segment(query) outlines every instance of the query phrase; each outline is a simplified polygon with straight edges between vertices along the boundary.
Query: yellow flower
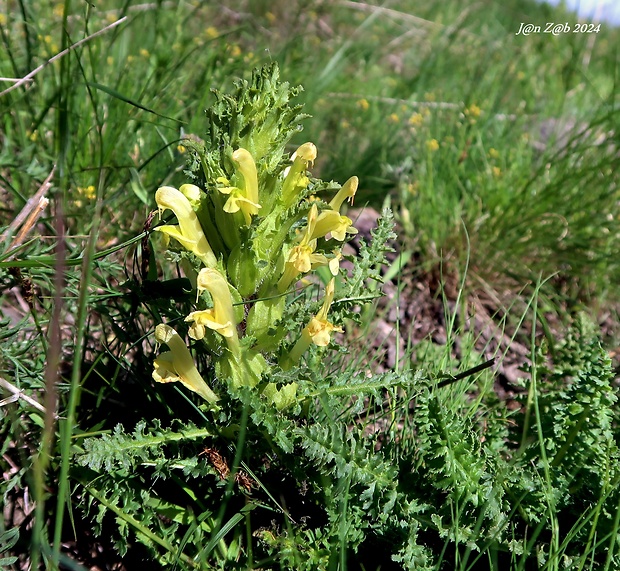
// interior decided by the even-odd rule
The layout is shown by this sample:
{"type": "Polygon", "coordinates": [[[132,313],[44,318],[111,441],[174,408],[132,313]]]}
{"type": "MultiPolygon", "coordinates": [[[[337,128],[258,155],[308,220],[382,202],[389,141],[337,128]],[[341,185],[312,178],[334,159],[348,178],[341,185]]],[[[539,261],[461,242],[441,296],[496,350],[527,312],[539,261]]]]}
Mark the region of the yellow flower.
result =
{"type": "MultiPolygon", "coordinates": [[[[258,201],[258,182],[256,166],[253,157],[247,150],[240,148],[233,153],[232,158],[243,178],[244,182],[244,189],[228,186],[218,188],[219,191],[229,196],[223,208],[226,213],[235,213],[241,210],[244,216],[246,225],[250,225],[252,215],[256,215],[261,207],[258,201]]],[[[223,178],[219,178],[218,182],[228,183],[223,178]]]]}
{"type": "Polygon", "coordinates": [[[369,109],[370,105],[367,99],[363,98],[357,101],[356,104],[361,110],[366,111],[369,109]]]}
{"type": "Polygon", "coordinates": [[[175,239],[185,248],[196,255],[205,265],[213,267],[217,264],[217,260],[205,236],[199,221],[188,199],[183,192],[185,186],[195,186],[193,185],[183,185],[180,190],[169,186],[160,187],[157,191],[155,197],[159,209],[160,217],[165,210],[172,210],[176,216],[179,224],[158,226],[155,230],[175,239]]]}
{"type": "Polygon", "coordinates": [[[431,139],[426,142],[426,146],[427,148],[430,152],[434,152],[438,150],[439,148],[439,144],[437,140],[435,139],[431,139]]]}
{"type": "Polygon", "coordinates": [[[500,167],[494,166],[492,168],[492,173],[494,177],[498,178],[502,175],[500,167]]]}
{"type": "Polygon", "coordinates": [[[194,322],[189,331],[190,338],[203,339],[206,327],[217,332],[225,338],[229,348],[236,354],[239,348],[235,314],[228,282],[217,270],[210,268],[202,268],[197,277],[197,291],[208,291],[213,301],[213,308],[190,313],[184,321],[194,322]]]}
{"type": "Polygon", "coordinates": [[[424,118],[420,113],[415,113],[409,117],[408,122],[408,123],[414,127],[418,127],[422,125],[424,118]]]}
{"type": "Polygon", "coordinates": [[[93,200],[96,196],[96,190],[95,186],[91,185],[87,186],[89,187],[78,187],[78,193],[86,198],[90,200],[93,200]]]}
{"type": "Polygon", "coordinates": [[[343,256],[342,255],[341,251],[337,249],[333,251],[334,257],[329,260],[328,265],[330,272],[333,276],[337,276],[339,273],[339,266],[343,256]]]}
{"type": "Polygon", "coordinates": [[[499,152],[494,148],[490,148],[488,152],[489,157],[495,159],[499,157],[499,152]]]}
{"type": "Polygon", "coordinates": [[[292,165],[284,171],[284,180],[282,186],[282,200],[287,208],[293,204],[299,192],[308,187],[309,180],[306,174],[307,169],[312,167],[317,156],[317,148],[312,142],[306,142],[299,147],[291,157],[292,165]]]}
{"type": "Polygon", "coordinates": [[[473,104],[468,108],[469,113],[468,114],[472,116],[478,118],[481,114],[481,109],[478,105],[474,104],[473,104]]]}
{"type": "Polygon", "coordinates": [[[318,217],[318,208],[314,203],[309,211],[307,225],[299,244],[293,247],[289,253],[284,268],[284,272],[278,283],[278,291],[282,293],[288,288],[293,280],[301,273],[306,273],[319,266],[328,264],[329,260],[323,255],[314,253],[318,241],[312,237],[314,233],[318,217]]]}
{"type": "Polygon", "coordinates": [[[389,115],[388,119],[390,122],[395,124],[399,122],[400,120],[400,119],[398,115],[399,114],[393,113],[389,115]]]}
{"type": "Polygon", "coordinates": [[[316,316],[312,317],[307,326],[303,329],[301,338],[297,342],[291,351],[288,357],[288,362],[292,364],[296,363],[311,344],[323,347],[328,345],[331,340],[331,334],[334,332],[342,332],[343,330],[339,327],[334,325],[327,320],[327,315],[333,300],[335,289],[335,280],[333,279],[326,285],[324,303],[316,316]]]}
{"type": "Polygon", "coordinates": [[[352,220],[339,212],[343,202],[347,199],[352,202],[357,190],[359,182],[358,177],[354,176],[347,180],[334,198],[329,204],[331,210],[322,211],[319,216],[310,239],[314,239],[319,237],[323,237],[330,233],[332,237],[339,241],[343,241],[347,234],[356,234],[357,230],[352,225],[352,220]]]}
{"type": "Polygon", "coordinates": [[[178,381],[191,390],[197,393],[212,404],[219,400],[217,396],[206,383],[198,371],[188,348],[176,331],[166,324],[161,324],[156,327],[155,336],[157,342],[168,345],[170,350],[159,355],[154,362],[153,379],[157,382],[165,383],[178,381]]]}

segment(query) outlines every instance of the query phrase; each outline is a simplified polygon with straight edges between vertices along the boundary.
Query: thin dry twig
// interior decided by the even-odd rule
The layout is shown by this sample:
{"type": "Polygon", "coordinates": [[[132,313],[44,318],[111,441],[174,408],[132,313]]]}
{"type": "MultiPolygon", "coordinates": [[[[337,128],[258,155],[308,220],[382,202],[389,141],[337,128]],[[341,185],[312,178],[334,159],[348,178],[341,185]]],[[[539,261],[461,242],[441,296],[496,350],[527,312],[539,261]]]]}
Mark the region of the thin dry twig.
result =
{"type": "Polygon", "coordinates": [[[13,396],[0,402],[0,406],[4,405],[19,399],[23,400],[38,410],[45,414],[47,409],[37,401],[27,395],[8,381],[1,377],[0,378],[0,386],[1,386],[10,392],[13,396]]]}
{"type": "Polygon", "coordinates": [[[16,89],[26,83],[30,82],[34,76],[51,64],[69,53],[88,41],[104,33],[117,26],[126,20],[128,16],[125,16],[94,33],[78,41],[59,53],[55,55],[22,78],[17,81],[11,86],[0,93],[0,97],[1,97],[16,89]]]}
{"type": "Polygon", "coordinates": [[[9,251],[19,246],[42,214],[50,201],[44,196],[51,186],[51,180],[55,172],[55,164],[51,171],[35,194],[26,203],[20,212],[5,230],[0,237],[0,243],[6,240],[21,227],[21,229],[8,247],[9,251]]]}
{"type": "Polygon", "coordinates": [[[361,11],[372,12],[379,12],[394,18],[417,24],[422,26],[440,29],[444,27],[444,26],[435,22],[410,14],[400,11],[380,6],[373,5],[361,2],[355,2],[347,0],[342,0],[336,3],[342,6],[361,11]]]}

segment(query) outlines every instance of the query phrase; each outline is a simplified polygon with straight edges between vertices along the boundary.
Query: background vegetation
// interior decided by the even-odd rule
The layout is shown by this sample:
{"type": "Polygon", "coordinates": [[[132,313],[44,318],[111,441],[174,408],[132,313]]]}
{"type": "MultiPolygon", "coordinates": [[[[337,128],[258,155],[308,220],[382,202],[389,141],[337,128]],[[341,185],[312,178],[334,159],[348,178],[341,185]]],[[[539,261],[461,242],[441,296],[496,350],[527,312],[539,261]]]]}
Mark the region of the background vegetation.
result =
{"type": "Polygon", "coordinates": [[[149,568],[400,569],[618,569],[618,423],[616,374],[618,253],[618,30],[602,23],[597,33],[515,35],[521,23],[577,22],[573,14],[531,2],[390,2],[379,5],[347,1],[226,3],[105,1],[97,3],[1,1],[0,110],[0,237],[2,430],[4,521],[0,536],[0,563],[8,568],[140,568],[148,561],[149,568]],[[391,207],[397,219],[397,254],[383,271],[389,299],[364,310],[339,343],[351,351],[315,361],[311,379],[318,387],[309,424],[268,409],[244,420],[243,441],[213,431],[193,399],[152,385],[154,315],[178,301],[177,292],[143,287],[144,233],[158,185],[185,183],[185,135],[203,137],[213,88],[229,92],[236,77],[248,79],[254,67],[278,61],[283,79],[306,90],[299,97],[310,117],[291,147],[312,140],[320,150],[314,173],[327,181],[361,177],[356,206],[391,207]],[[15,217],[39,189],[51,201],[34,226],[15,217]],[[206,447],[258,484],[251,492],[218,470],[218,459],[206,447]],[[523,369],[512,375],[503,367],[467,373],[492,357],[523,369]],[[368,374],[368,352],[389,355],[368,374]]]}

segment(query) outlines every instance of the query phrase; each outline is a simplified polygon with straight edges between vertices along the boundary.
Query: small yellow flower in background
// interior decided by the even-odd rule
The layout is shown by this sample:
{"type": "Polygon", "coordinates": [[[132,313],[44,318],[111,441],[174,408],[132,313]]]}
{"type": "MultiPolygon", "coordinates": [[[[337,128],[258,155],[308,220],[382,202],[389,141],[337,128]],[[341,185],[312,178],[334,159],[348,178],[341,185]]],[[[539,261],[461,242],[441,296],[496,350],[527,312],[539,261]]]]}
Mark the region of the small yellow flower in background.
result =
{"type": "Polygon", "coordinates": [[[206,28],[205,33],[206,37],[210,39],[214,39],[220,35],[219,32],[217,28],[213,26],[210,26],[206,28]]]}
{"type": "MultiPolygon", "coordinates": [[[[167,186],[158,188],[155,196],[160,215],[166,210],[172,210],[176,216],[179,224],[158,226],[155,230],[178,241],[184,248],[193,253],[207,266],[213,267],[217,264],[217,260],[205,236],[199,221],[188,199],[181,190],[167,186]]],[[[182,185],[186,187],[195,185],[182,185]]]]}
{"type": "Polygon", "coordinates": [[[477,118],[478,117],[481,115],[481,111],[482,112],[480,107],[474,104],[470,108],[470,115],[477,118]]]}
{"type": "Polygon", "coordinates": [[[289,355],[287,361],[290,365],[298,362],[303,353],[308,349],[311,344],[323,347],[327,346],[331,340],[331,334],[334,332],[342,332],[342,329],[328,321],[327,316],[333,300],[335,291],[335,280],[332,278],[325,288],[325,297],[321,308],[316,316],[312,317],[307,326],[303,329],[301,338],[296,343],[289,355]]]}
{"type": "Polygon", "coordinates": [[[112,66],[114,62],[114,58],[111,56],[107,56],[106,61],[107,65],[112,66]]]}
{"type": "Polygon", "coordinates": [[[434,92],[426,92],[424,95],[424,100],[428,102],[433,102],[436,100],[436,96],[434,92]]]}
{"type": "Polygon", "coordinates": [[[177,145],[177,151],[182,154],[184,154],[187,150],[185,146],[181,144],[177,145]]]}
{"type": "Polygon", "coordinates": [[[265,13],[265,18],[272,24],[276,21],[276,17],[275,14],[269,11],[265,13]]]}
{"type": "Polygon", "coordinates": [[[210,268],[202,268],[198,275],[196,283],[198,292],[203,291],[208,291],[213,301],[213,308],[190,313],[184,321],[194,322],[189,331],[190,337],[198,340],[204,337],[206,328],[212,329],[225,337],[234,351],[238,346],[238,338],[235,315],[229,285],[226,279],[217,270],[210,268]]]}
{"type": "Polygon", "coordinates": [[[399,123],[400,119],[398,114],[397,113],[393,113],[388,116],[388,121],[390,121],[392,123],[399,123]]]}
{"type": "Polygon", "coordinates": [[[96,198],[96,190],[95,186],[91,185],[90,185],[86,187],[78,187],[77,189],[79,194],[89,200],[92,200],[96,198]]]}
{"type": "Polygon", "coordinates": [[[35,142],[38,140],[38,131],[34,131],[28,134],[28,137],[30,141],[35,142]]]}
{"type": "Polygon", "coordinates": [[[146,49],[145,48],[141,48],[139,51],[140,55],[145,58],[147,58],[150,56],[150,52],[146,49]]]}
{"type": "Polygon", "coordinates": [[[465,117],[469,117],[471,124],[475,123],[480,116],[482,112],[481,108],[477,104],[473,104],[464,110],[465,117]]]}
{"type": "Polygon", "coordinates": [[[116,22],[118,18],[116,13],[113,11],[109,12],[107,12],[105,17],[108,23],[112,23],[116,22]]]}
{"type": "Polygon", "coordinates": [[[345,130],[346,130],[350,129],[351,125],[350,122],[345,119],[342,119],[340,122],[340,127],[345,130]]]}
{"type": "Polygon", "coordinates": [[[523,71],[519,71],[516,76],[517,78],[517,80],[522,81],[526,76],[526,75],[523,71]]]}
{"type": "Polygon", "coordinates": [[[496,166],[493,166],[492,169],[492,173],[495,178],[499,178],[501,176],[502,172],[500,168],[496,166]]]}
{"type": "Polygon", "coordinates": [[[419,191],[419,181],[415,181],[415,182],[407,184],[406,188],[408,193],[413,196],[417,195],[419,191]]]}
{"type": "Polygon", "coordinates": [[[242,52],[241,48],[237,45],[236,44],[230,47],[230,55],[234,58],[238,57],[240,56],[242,52]]]}
{"type": "Polygon", "coordinates": [[[64,3],[59,3],[54,5],[53,10],[52,12],[54,16],[58,18],[62,18],[64,15],[64,3]]]}
{"type": "Polygon", "coordinates": [[[490,158],[495,159],[499,157],[499,152],[494,148],[490,148],[488,152],[488,154],[490,158]]]}
{"type": "Polygon", "coordinates": [[[132,55],[128,55],[127,57],[127,61],[128,63],[132,63],[135,59],[136,58],[132,55]]]}
{"type": "Polygon", "coordinates": [[[357,100],[356,104],[358,108],[359,108],[364,111],[366,111],[369,109],[370,105],[367,99],[363,98],[358,100],[357,100]]]}
{"type": "Polygon", "coordinates": [[[155,381],[161,383],[180,382],[189,389],[195,392],[212,404],[219,400],[218,396],[211,390],[198,371],[188,348],[183,340],[175,330],[166,324],[159,324],[155,330],[155,338],[158,343],[167,345],[170,350],[159,355],[155,360],[152,376],[155,381]]]}
{"type": "Polygon", "coordinates": [[[410,116],[408,120],[408,124],[414,126],[412,127],[417,127],[421,126],[424,120],[424,118],[421,114],[417,112],[410,116]]]}
{"type": "Polygon", "coordinates": [[[433,152],[437,151],[439,148],[439,144],[437,140],[435,139],[431,139],[426,142],[426,146],[428,151],[433,152]]]}

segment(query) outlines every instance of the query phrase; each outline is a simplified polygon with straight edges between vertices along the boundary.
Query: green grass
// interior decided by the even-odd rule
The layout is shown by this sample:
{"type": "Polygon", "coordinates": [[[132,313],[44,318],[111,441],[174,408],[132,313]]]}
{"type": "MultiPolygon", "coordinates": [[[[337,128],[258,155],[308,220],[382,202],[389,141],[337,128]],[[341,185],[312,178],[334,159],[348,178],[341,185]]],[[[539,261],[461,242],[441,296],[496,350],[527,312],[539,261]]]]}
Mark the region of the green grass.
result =
{"type": "MultiPolygon", "coordinates": [[[[569,13],[532,3],[389,2],[383,6],[349,2],[259,3],[213,7],[197,2],[30,2],[8,0],[0,5],[1,42],[0,77],[31,80],[12,89],[10,80],[0,83],[0,224],[6,228],[53,171],[46,210],[20,244],[11,246],[17,227],[0,242],[0,378],[43,406],[46,412],[4,389],[1,423],[5,506],[20,506],[27,519],[0,529],[0,561],[5,565],[79,569],[87,554],[63,547],[83,525],[100,532],[109,562],[123,552],[129,569],[145,557],[164,568],[367,568],[542,569],[614,569],[618,565],[617,422],[614,371],[591,328],[579,320],[572,332],[554,324],[570,322],[581,308],[595,317],[615,312],[619,271],[617,31],[602,23],[599,34],[514,36],[521,22],[576,21],[569,13]],[[315,423],[305,432],[289,419],[240,415],[244,430],[214,440],[225,457],[264,486],[247,501],[232,479],[221,484],[200,454],[209,423],[200,409],[179,391],[163,392],[152,384],[153,327],[170,308],[169,292],[148,292],[140,285],[148,258],[151,274],[162,269],[143,247],[142,235],[158,186],[185,182],[185,135],[205,138],[205,110],[214,100],[211,89],[230,90],[234,79],[269,61],[279,62],[283,79],[306,89],[300,98],[311,117],[294,142],[315,141],[319,151],[315,170],[325,181],[361,177],[358,205],[393,206],[407,266],[392,272],[407,296],[410,280],[425,286],[438,276],[445,294],[447,342],[407,348],[398,372],[372,376],[365,385],[355,373],[358,355],[316,361],[315,423]],[[487,370],[439,389],[436,384],[483,362],[478,336],[459,322],[473,299],[489,298],[514,342],[528,338],[532,363],[518,410],[511,410],[493,392],[494,373],[487,370]],[[100,437],[110,438],[110,465],[76,461],[100,437]],[[136,457],[113,456],[115,443],[139,443],[136,457]],[[540,126],[559,125],[560,134],[546,138],[540,126]],[[285,431],[281,441],[269,431],[277,424],[285,431]],[[195,426],[187,435],[175,418],[195,426]],[[371,554],[386,553],[370,567],[371,554]],[[298,447],[292,456],[285,438],[298,447]]],[[[366,309],[367,331],[352,346],[371,344],[375,316],[366,309]]]]}

